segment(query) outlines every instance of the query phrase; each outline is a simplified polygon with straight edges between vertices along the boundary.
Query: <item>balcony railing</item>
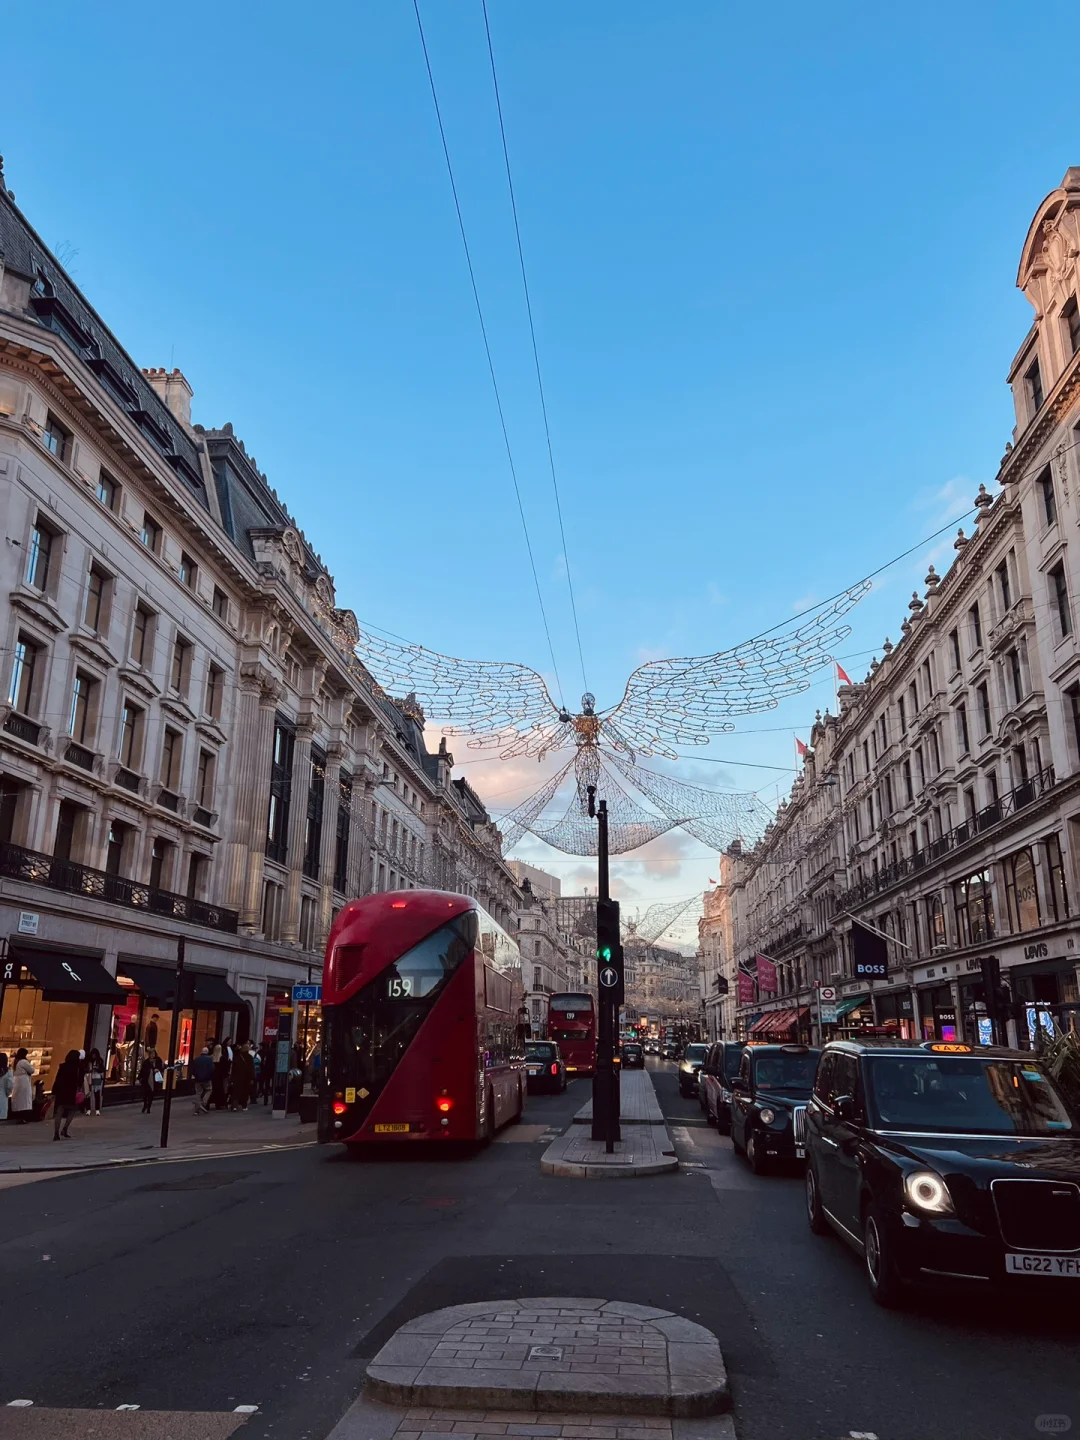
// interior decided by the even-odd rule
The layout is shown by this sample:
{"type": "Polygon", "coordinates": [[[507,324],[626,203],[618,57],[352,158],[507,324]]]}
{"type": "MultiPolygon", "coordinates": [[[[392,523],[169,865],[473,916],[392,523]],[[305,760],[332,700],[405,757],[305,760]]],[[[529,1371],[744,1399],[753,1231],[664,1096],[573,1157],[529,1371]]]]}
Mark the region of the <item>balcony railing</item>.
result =
{"type": "Polygon", "coordinates": [[[10,713],[4,723],[4,730],[15,737],[35,746],[39,743],[41,728],[40,724],[18,713],[10,713]]]}
{"type": "Polygon", "coordinates": [[[0,876],[26,881],[68,893],[123,906],[149,914],[182,920],[189,923],[229,933],[237,933],[238,913],[184,896],[153,888],[142,883],[8,843],[0,845],[0,876]]]}
{"type": "Polygon", "coordinates": [[[89,771],[93,770],[95,757],[92,751],[74,741],[69,741],[66,748],[64,757],[66,761],[89,771]]]}
{"type": "Polygon", "coordinates": [[[141,780],[139,775],[123,766],[118,766],[115,775],[115,784],[137,793],[140,788],[141,780]]]}
{"type": "Polygon", "coordinates": [[[160,788],[157,798],[157,804],[174,812],[179,812],[181,800],[178,794],[167,788],[160,788]]]}
{"type": "Polygon", "coordinates": [[[1053,767],[1047,767],[912,855],[904,857],[853,886],[839,896],[836,908],[843,911],[859,906],[873,897],[921,871],[947,854],[958,849],[1040,798],[1053,788],[1055,780],[1053,767]]]}

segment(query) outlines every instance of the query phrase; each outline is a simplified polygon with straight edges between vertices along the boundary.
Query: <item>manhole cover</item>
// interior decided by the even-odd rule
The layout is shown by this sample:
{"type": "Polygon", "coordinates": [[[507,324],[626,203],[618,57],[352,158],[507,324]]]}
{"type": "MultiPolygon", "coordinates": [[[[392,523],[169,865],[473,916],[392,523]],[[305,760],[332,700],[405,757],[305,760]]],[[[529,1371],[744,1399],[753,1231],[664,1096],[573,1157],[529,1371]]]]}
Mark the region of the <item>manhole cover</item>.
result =
{"type": "Polygon", "coordinates": [[[563,1348],[552,1346],[531,1346],[527,1355],[529,1360],[550,1360],[561,1361],[563,1357],[563,1348]]]}
{"type": "Polygon", "coordinates": [[[207,1172],[174,1180],[156,1182],[139,1187],[136,1193],[151,1192],[182,1192],[208,1190],[225,1186],[258,1173],[254,1171],[241,1171],[237,1172],[207,1172]]]}

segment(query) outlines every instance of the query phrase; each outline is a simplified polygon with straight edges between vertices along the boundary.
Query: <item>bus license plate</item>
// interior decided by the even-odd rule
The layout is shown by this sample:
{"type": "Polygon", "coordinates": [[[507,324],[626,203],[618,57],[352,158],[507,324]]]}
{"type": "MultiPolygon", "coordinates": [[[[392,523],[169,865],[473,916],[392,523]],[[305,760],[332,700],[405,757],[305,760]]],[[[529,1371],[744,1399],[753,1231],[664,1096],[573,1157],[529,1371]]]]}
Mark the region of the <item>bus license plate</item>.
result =
{"type": "Polygon", "coordinates": [[[409,1123],[380,1123],[373,1126],[375,1133],[407,1133],[410,1129],[409,1123]]]}
{"type": "Polygon", "coordinates": [[[565,1068],[566,1073],[576,1073],[576,1067],[568,1065],[565,1068]]]}
{"type": "Polygon", "coordinates": [[[538,1076],[541,1072],[539,1066],[527,1066],[527,1073],[532,1076],[538,1076]]]}
{"type": "Polygon", "coordinates": [[[1054,1254],[1025,1254],[1007,1253],[1005,1257],[1006,1271],[1011,1274],[1040,1275],[1059,1277],[1080,1278],[1080,1256],[1072,1255],[1066,1256],[1054,1254]]]}

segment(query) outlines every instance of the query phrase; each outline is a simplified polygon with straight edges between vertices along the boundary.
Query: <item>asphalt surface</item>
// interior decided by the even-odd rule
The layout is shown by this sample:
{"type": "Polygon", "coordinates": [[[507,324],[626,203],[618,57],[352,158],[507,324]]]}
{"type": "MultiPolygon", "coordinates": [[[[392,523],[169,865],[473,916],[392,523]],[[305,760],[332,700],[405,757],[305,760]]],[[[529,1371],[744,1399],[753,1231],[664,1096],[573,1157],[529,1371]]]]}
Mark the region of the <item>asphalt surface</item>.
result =
{"type": "Polygon", "coordinates": [[[697,1101],[679,1098],[673,1065],[649,1062],[683,1167],[679,1174],[631,1182],[559,1180],[538,1172],[543,1146],[587,1098],[586,1081],[575,1081],[565,1096],[531,1097],[524,1125],[507,1129],[489,1149],[430,1159],[413,1153],[358,1163],[328,1148],[71,1175],[0,1190],[0,1274],[6,1304],[0,1359],[0,1407],[16,1396],[46,1406],[224,1411],[254,1403],[260,1410],[238,1433],[246,1440],[323,1440],[360,1389],[363,1364],[404,1320],[442,1305],[531,1294],[575,1294],[666,1305],[718,1334],[729,1367],[740,1440],[837,1440],[859,1431],[887,1440],[924,1440],[939,1435],[1001,1440],[1036,1435],[1039,1415],[1067,1415],[1080,1430],[1079,1293],[1071,1316],[1020,1314],[1003,1304],[923,1304],[902,1312],[882,1312],[868,1299],[858,1259],[837,1241],[812,1237],[804,1221],[800,1175],[755,1177],[704,1121],[697,1101]]]}

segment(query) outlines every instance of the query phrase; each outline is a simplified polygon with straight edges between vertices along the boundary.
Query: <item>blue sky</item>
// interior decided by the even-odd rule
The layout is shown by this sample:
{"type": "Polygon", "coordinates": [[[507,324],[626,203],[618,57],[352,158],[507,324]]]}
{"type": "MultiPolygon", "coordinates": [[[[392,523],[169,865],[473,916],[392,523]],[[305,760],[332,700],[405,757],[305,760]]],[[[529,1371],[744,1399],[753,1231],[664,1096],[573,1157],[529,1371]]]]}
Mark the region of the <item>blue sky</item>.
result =
{"type": "MultiPolygon", "coordinates": [[[[590,684],[602,705],[614,702],[640,659],[720,650],[856,579],[937,528],[993,477],[1013,420],[1003,375],[1031,320],[1013,279],[1033,210],[1080,154],[1076,87],[1055,59],[1076,52],[1080,15],[1074,3],[728,6],[717,0],[488,0],[590,684]]],[[[365,620],[458,655],[520,660],[550,672],[409,0],[296,7],[276,3],[82,6],[66,1],[51,11],[46,65],[38,27],[7,28],[2,144],[9,186],[139,363],[181,366],[195,389],[194,417],[208,426],[231,420],[336,576],[339,599],[365,620]]],[[[478,0],[422,0],[422,11],[566,698],[581,692],[478,0]]],[[[792,757],[792,738],[832,696],[828,679],[708,752],[730,763],[687,767],[685,777],[750,788],[782,784],[792,757]]],[[[893,571],[857,612],[844,663],[856,679],[924,575],[929,546],[893,571]]],[[[701,846],[661,842],[621,871],[625,895],[690,894],[716,869],[701,846]]],[[[534,776],[492,764],[466,771],[496,809],[525,798],[534,776]]],[[[552,865],[576,888],[588,877],[564,856],[552,865]]]]}

